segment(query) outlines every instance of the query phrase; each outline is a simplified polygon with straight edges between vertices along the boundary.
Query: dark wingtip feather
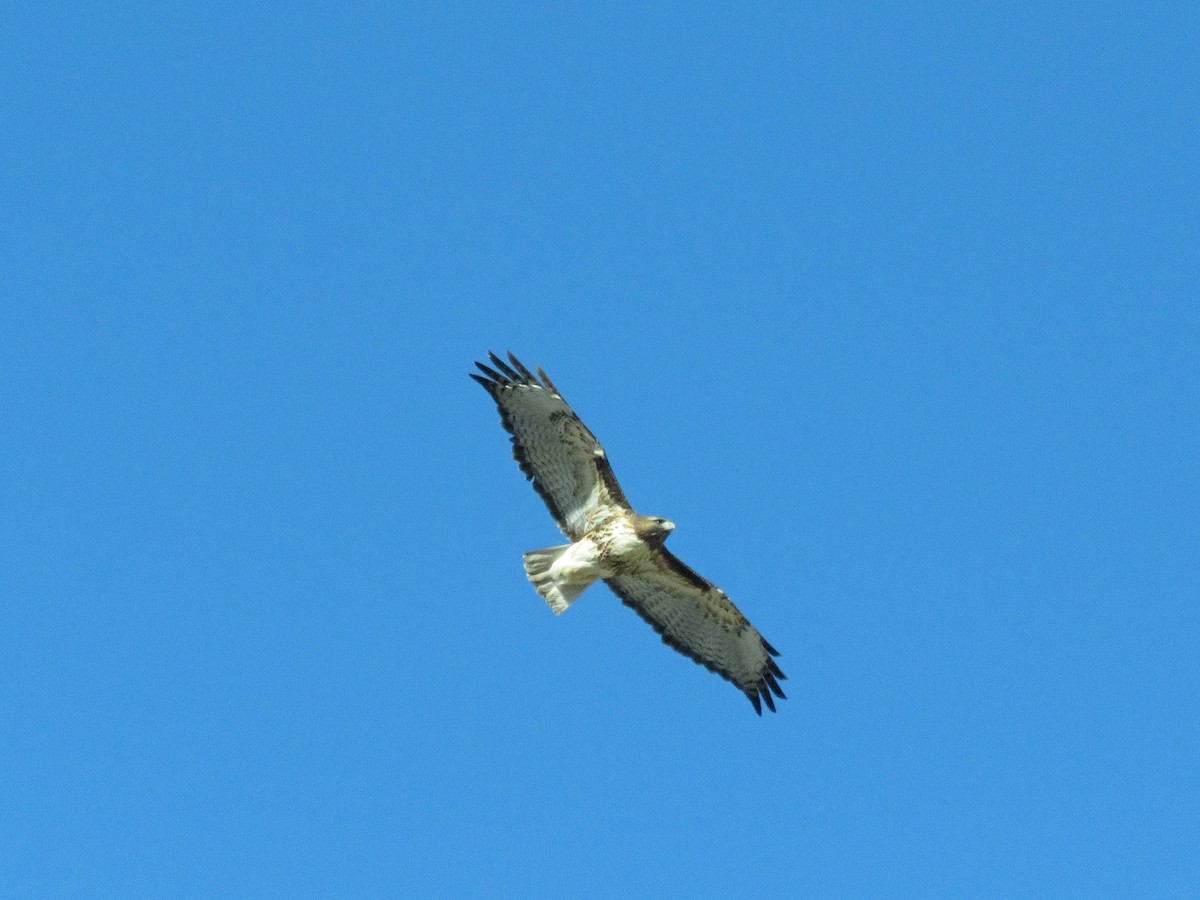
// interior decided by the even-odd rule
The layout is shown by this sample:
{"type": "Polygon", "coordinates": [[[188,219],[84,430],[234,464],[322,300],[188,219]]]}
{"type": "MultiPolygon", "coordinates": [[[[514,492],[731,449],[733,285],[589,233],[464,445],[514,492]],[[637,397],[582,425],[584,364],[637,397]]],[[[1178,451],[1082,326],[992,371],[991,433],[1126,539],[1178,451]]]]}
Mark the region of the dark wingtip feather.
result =
{"type": "Polygon", "coordinates": [[[750,700],[757,714],[761,717],[762,713],[761,702],[759,695],[757,691],[747,691],[746,695],[750,700]]]}
{"type": "Polygon", "coordinates": [[[514,370],[503,360],[494,353],[489,351],[488,356],[492,363],[511,380],[516,381],[521,381],[520,375],[514,370]]]}
{"type": "Polygon", "coordinates": [[[765,650],[772,656],[780,656],[781,654],[763,638],[759,637],[765,650]]]}
{"type": "Polygon", "coordinates": [[[783,673],[776,662],[772,658],[768,657],[767,662],[770,673],[780,680],[787,680],[787,676],[783,673]]]}
{"type": "Polygon", "coordinates": [[[760,688],[761,695],[767,706],[772,712],[776,712],[775,704],[770,691],[764,688],[760,688]]]}
{"type": "Polygon", "coordinates": [[[494,391],[496,383],[474,373],[468,373],[470,377],[479,383],[491,395],[494,391]]]}
{"type": "Polygon", "coordinates": [[[537,367],[536,371],[538,376],[546,387],[556,394],[562,396],[561,391],[559,391],[541,367],[537,367]]]}
{"type": "Polygon", "coordinates": [[[523,379],[527,382],[536,384],[537,379],[533,375],[515,356],[510,350],[507,354],[509,362],[513,365],[520,374],[523,379]]]}
{"type": "Polygon", "coordinates": [[[786,699],[786,697],[775,678],[770,672],[764,674],[763,681],[772,692],[781,699],[786,699]]]}
{"type": "Polygon", "coordinates": [[[485,374],[490,378],[497,383],[503,383],[508,380],[497,371],[480,362],[476,362],[475,365],[485,374]]]}

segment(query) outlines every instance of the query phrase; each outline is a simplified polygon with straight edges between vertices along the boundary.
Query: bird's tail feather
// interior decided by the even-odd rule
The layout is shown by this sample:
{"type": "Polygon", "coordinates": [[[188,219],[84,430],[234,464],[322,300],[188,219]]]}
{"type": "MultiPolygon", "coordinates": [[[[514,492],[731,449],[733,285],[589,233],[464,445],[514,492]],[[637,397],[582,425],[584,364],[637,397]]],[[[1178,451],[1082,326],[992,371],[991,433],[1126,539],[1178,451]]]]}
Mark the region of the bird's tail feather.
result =
{"type": "Polygon", "coordinates": [[[529,552],[524,555],[524,567],[528,578],[556,615],[562,613],[590,586],[591,582],[568,582],[557,579],[550,574],[550,570],[554,563],[569,549],[571,545],[563,545],[529,552]]]}

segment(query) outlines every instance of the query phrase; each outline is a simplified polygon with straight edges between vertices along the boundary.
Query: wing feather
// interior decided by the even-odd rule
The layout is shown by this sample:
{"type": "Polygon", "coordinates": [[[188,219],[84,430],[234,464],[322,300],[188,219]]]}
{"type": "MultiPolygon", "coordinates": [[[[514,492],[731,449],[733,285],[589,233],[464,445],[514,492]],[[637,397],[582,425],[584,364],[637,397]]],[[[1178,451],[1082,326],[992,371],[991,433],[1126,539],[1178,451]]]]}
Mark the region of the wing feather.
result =
{"type": "Polygon", "coordinates": [[[745,694],[760,716],[764,702],[769,710],[775,711],[774,697],[787,699],[778,682],[786,678],[772,657],[780,655],[745,618],[722,590],[698,575],[663,547],[654,554],[655,565],[634,574],[622,574],[606,580],[613,592],[651,626],[668,646],[729,681],[745,694]]]}
{"type": "Polygon", "coordinates": [[[502,359],[492,352],[489,352],[488,356],[491,361],[495,365],[510,379],[514,381],[523,381],[522,376],[512,368],[502,359]]]}
{"type": "Polygon", "coordinates": [[[494,368],[479,361],[476,365],[486,378],[470,373],[491,395],[500,413],[502,425],[511,435],[513,454],[521,469],[543,500],[563,532],[574,541],[580,539],[598,514],[614,507],[628,510],[629,506],[599,442],[569,406],[539,367],[536,376],[509,352],[507,362],[492,352],[487,355],[494,368]]]}
{"type": "MultiPolygon", "coordinates": [[[[493,381],[501,382],[506,380],[505,377],[495,370],[480,362],[476,362],[475,364],[487,377],[493,381]]],[[[477,375],[476,377],[472,372],[472,376],[479,380],[477,375]]]]}
{"type": "Polygon", "coordinates": [[[509,362],[515,367],[522,378],[531,382],[536,382],[535,376],[509,351],[507,354],[509,362]]]}

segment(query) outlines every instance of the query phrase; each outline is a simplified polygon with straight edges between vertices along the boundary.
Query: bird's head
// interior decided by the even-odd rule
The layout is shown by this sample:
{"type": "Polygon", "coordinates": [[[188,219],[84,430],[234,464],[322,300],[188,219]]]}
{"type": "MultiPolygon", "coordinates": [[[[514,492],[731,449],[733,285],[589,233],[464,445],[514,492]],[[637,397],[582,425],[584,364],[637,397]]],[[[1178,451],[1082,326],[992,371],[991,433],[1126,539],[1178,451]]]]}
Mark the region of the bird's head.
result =
{"type": "Polygon", "coordinates": [[[660,517],[639,516],[635,523],[635,530],[639,537],[648,543],[661,544],[675,528],[674,523],[660,517]]]}

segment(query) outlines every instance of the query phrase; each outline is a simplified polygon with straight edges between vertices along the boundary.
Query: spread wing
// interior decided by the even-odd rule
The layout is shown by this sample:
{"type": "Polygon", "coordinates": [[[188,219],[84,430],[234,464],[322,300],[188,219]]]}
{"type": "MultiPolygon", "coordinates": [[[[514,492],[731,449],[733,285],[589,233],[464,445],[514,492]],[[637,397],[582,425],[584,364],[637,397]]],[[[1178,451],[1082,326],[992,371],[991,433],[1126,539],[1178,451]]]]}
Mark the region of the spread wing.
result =
{"type": "Polygon", "coordinates": [[[772,657],[780,655],[745,618],[722,590],[697,574],[666,549],[661,547],[652,554],[652,565],[633,574],[621,574],[605,581],[625,605],[629,606],[660,634],[664,643],[732,683],[747,696],[760,716],[764,702],[771,711],[776,711],[773,696],[786,700],[778,682],[787,679],[772,657]]]}
{"type": "Polygon", "coordinates": [[[489,358],[495,368],[476,362],[483,376],[471,372],[471,377],[483,386],[496,402],[503,426],[512,436],[513,454],[523,472],[546,504],[562,531],[573,541],[579,540],[588,530],[589,519],[599,512],[616,507],[630,509],[598,441],[568,405],[550,380],[539,367],[535,376],[509,352],[508,363],[489,352],[489,358]]]}

